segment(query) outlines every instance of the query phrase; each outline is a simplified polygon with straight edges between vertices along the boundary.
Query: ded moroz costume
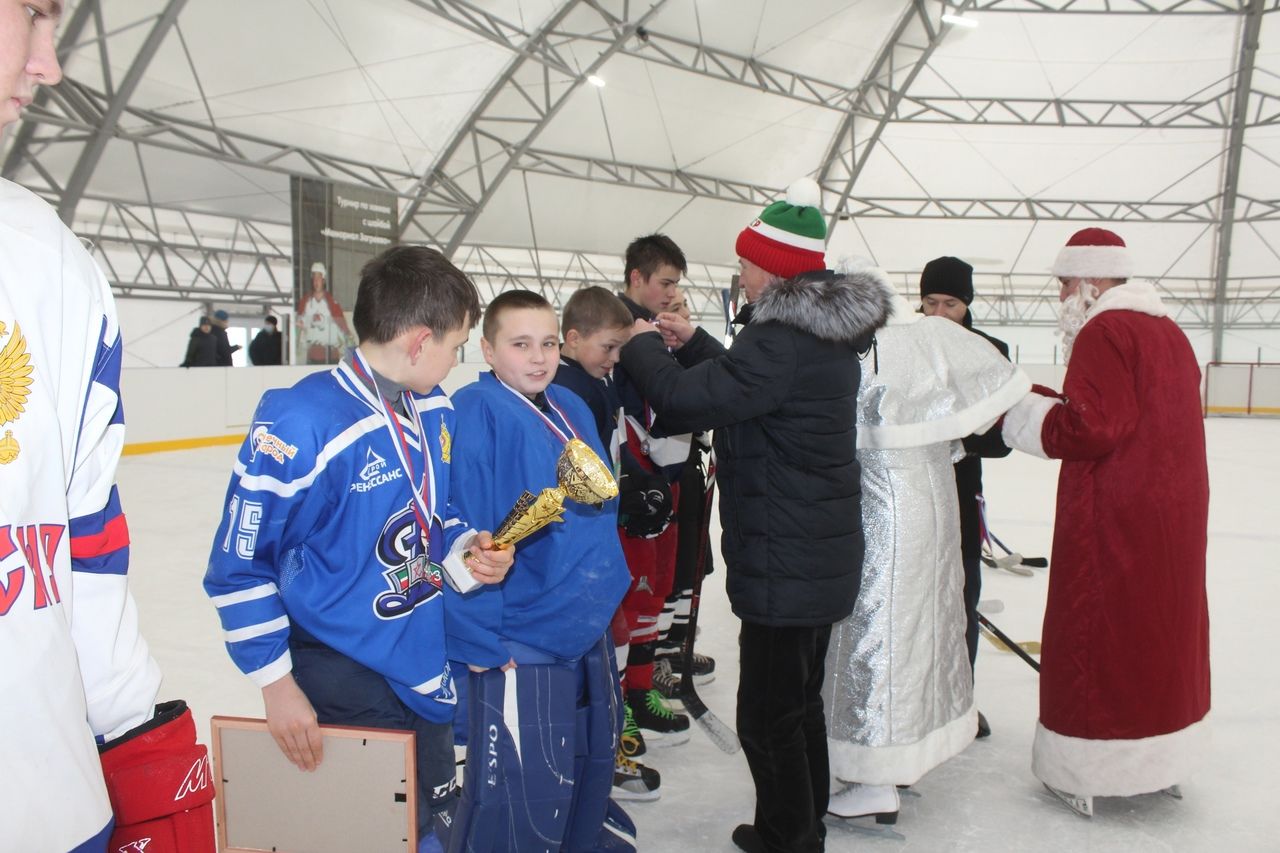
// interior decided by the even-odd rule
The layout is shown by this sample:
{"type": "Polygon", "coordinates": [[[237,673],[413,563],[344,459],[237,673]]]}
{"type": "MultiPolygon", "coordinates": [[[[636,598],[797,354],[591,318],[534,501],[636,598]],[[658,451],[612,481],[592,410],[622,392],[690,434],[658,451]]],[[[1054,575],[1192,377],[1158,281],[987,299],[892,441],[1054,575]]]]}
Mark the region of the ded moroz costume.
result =
{"type": "Polygon", "coordinates": [[[1123,240],[1108,230],[1093,228],[1076,233],[1060,254],[1053,270],[1064,282],[1063,317],[1069,361],[1061,395],[1039,386],[1007,415],[1002,433],[1011,447],[1061,461],[1049,589],[1044,625],[1039,717],[1033,749],[1033,771],[1044,783],[1088,814],[1093,796],[1128,796],[1165,789],[1184,781],[1203,742],[1210,696],[1205,560],[1207,539],[1208,477],[1199,389],[1200,373],[1192,348],[1149,282],[1126,282],[1131,263],[1123,240]]]}

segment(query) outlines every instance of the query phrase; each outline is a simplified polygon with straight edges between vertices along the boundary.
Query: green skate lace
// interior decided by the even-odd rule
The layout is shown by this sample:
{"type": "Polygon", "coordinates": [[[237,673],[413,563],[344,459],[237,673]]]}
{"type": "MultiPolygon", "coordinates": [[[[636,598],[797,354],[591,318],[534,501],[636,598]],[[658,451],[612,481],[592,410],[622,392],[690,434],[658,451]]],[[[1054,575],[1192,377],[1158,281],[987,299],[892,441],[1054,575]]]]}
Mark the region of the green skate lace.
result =
{"type": "Polygon", "coordinates": [[[664,699],[659,691],[651,687],[645,694],[646,706],[651,713],[666,720],[675,720],[675,715],[666,704],[664,699]]]}
{"type": "Polygon", "coordinates": [[[621,736],[635,739],[639,737],[641,733],[639,728],[634,719],[634,715],[633,711],[629,705],[624,705],[624,724],[621,736]]]}

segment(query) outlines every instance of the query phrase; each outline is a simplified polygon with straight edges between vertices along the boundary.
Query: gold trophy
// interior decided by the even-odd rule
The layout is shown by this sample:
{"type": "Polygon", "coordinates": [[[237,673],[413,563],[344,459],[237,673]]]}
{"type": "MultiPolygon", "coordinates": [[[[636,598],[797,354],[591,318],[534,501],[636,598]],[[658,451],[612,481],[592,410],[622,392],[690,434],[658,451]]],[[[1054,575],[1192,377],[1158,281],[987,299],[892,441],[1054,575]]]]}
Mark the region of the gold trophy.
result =
{"type": "MultiPolygon", "coordinates": [[[[599,504],[618,495],[617,483],[608,468],[587,444],[575,438],[568,441],[556,464],[557,487],[543,489],[537,496],[525,490],[493,535],[493,543],[499,548],[505,548],[553,522],[561,522],[564,511],[563,502],[567,498],[580,503],[599,504]]],[[[469,549],[463,556],[464,560],[472,555],[469,549]]]]}

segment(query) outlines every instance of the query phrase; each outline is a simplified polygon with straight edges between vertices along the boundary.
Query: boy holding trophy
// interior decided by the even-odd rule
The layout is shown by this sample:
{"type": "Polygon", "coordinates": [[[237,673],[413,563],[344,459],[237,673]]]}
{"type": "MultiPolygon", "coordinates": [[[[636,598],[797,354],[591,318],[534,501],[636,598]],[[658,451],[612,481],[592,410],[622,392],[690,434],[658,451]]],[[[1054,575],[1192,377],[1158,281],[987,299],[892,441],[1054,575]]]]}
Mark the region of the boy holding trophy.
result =
{"type": "Polygon", "coordinates": [[[453,494],[461,514],[478,524],[496,527],[495,540],[501,544],[522,536],[519,559],[505,582],[466,596],[450,594],[445,618],[450,658],[471,668],[467,690],[468,753],[462,800],[453,825],[451,850],[632,850],[634,826],[609,800],[622,710],[608,627],[631,579],[616,535],[615,488],[591,412],[575,393],[551,384],[559,362],[558,318],[544,298],[530,291],[508,291],[492,301],[483,316],[482,353],[493,370],[453,396],[459,424],[453,446],[453,475],[463,487],[453,494]],[[572,497],[552,512],[555,522],[538,527],[548,514],[545,497],[572,497]]]}
{"type": "Polygon", "coordinates": [[[291,388],[267,391],[258,406],[253,425],[234,466],[222,520],[212,546],[204,587],[216,605],[232,660],[262,690],[268,728],[285,755],[302,770],[312,770],[324,757],[319,723],[410,730],[415,733],[419,851],[441,850],[433,831],[433,813],[446,814],[457,798],[452,732],[456,695],[445,649],[442,586],[466,590],[500,582],[512,562],[512,551],[495,548],[487,532],[473,533],[451,506],[450,447],[455,426],[449,398],[439,389],[480,310],[475,286],[437,250],[397,245],[369,261],[362,269],[353,321],[360,341],[334,369],[310,374],[291,388]]]}

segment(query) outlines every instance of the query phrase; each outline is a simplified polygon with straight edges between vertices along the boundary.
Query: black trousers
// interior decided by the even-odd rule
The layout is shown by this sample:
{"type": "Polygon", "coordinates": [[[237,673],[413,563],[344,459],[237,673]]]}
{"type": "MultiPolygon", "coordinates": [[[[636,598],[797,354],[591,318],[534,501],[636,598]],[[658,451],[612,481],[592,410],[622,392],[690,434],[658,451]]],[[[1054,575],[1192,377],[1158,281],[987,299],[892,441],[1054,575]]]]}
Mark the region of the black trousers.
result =
{"type": "Polygon", "coordinates": [[[982,564],[979,558],[963,558],[964,578],[964,587],[963,594],[966,613],[966,630],[965,637],[971,668],[971,673],[975,671],[979,637],[978,606],[981,591],[982,575],[982,564]]]}
{"type": "Polygon", "coordinates": [[[756,789],[755,828],[770,853],[819,853],[825,848],[820,825],[828,807],[829,771],[825,721],[821,691],[831,626],[805,627],[773,627],[744,622],[740,634],[740,677],[737,710],[738,733],[756,789]]]}

